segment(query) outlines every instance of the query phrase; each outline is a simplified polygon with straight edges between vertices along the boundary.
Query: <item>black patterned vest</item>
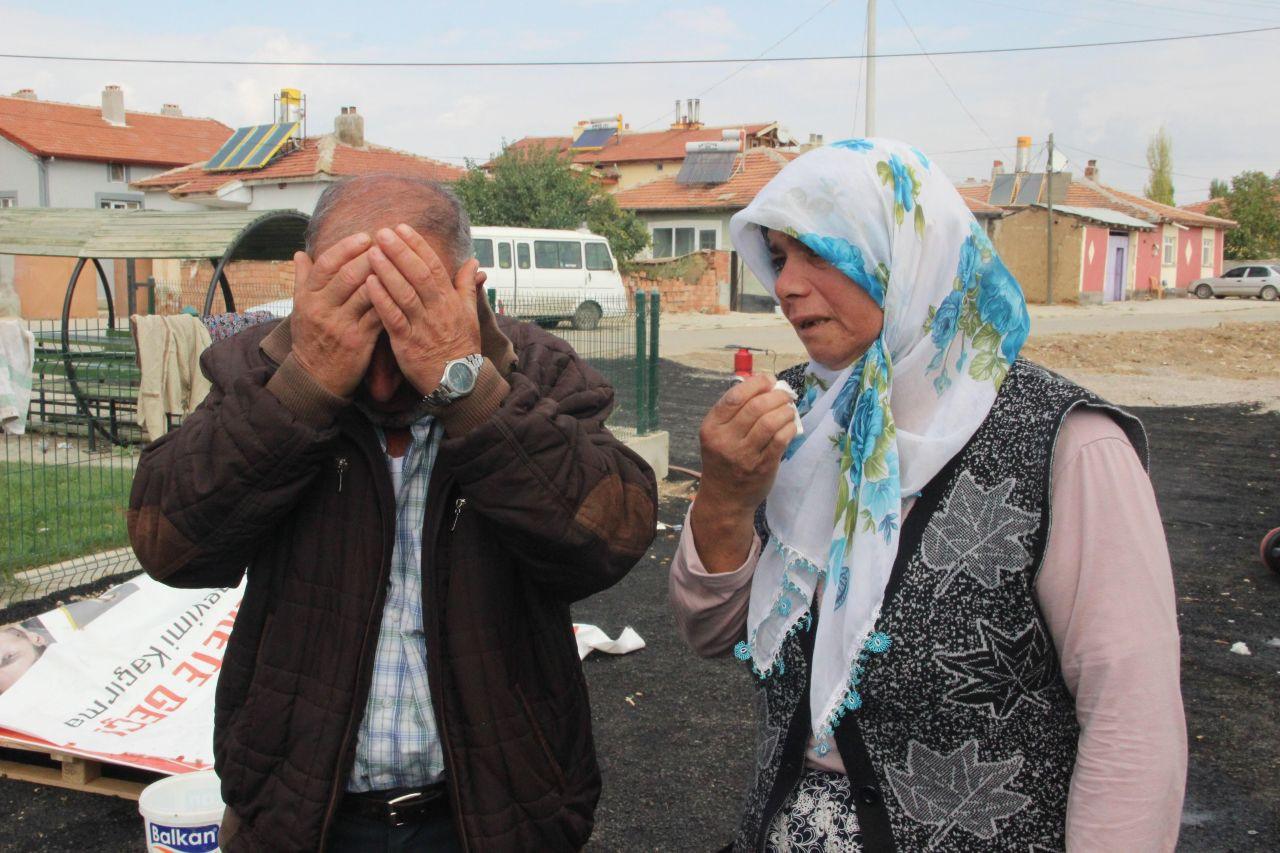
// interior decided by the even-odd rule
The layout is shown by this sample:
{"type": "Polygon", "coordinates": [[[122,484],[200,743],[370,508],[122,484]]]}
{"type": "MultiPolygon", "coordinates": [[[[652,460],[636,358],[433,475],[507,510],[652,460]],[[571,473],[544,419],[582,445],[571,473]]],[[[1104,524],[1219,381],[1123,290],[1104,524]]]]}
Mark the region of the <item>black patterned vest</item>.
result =
{"type": "MultiPolygon", "coordinates": [[[[1051,524],[1050,475],[1056,438],[1065,415],[1079,405],[1107,410],[1125,431],[1146,466],[1146,435],[1137,420],[1044,368],[1019,359],[1009,372],[990,414],[963,450],[927,485],[907,517],[876,629],[891,636],[892,648],[865,661],[863,707],[844,716],[835,738],[855,795],[865,851],[1047,851],[1064,849],[1066,803],[1078,738],[1073,701],[1064,684],[1056,652],[1033,592],[1051,524]]],[[[746,801],[735,850],[763,850],[769,823],[802,773],[809,728],[807,695],[814,626],[808,619],[784,642],[782,673],[758,682],[756,779],[746,801]]]]}

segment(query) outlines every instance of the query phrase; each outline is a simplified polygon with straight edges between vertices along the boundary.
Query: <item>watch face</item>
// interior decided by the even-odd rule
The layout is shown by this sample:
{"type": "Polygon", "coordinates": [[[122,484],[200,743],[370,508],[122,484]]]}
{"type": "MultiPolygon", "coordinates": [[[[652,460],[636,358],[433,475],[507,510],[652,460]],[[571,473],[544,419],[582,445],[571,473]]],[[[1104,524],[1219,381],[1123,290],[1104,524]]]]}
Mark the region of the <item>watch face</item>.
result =
{"type": "Polygon", "coordinates": [[[475,372],[465,362],[457,361],[450,365],[447,376],[447,383],[454,391],[464,394],[469,393],[474,385],[476,377],[475,372]]]}

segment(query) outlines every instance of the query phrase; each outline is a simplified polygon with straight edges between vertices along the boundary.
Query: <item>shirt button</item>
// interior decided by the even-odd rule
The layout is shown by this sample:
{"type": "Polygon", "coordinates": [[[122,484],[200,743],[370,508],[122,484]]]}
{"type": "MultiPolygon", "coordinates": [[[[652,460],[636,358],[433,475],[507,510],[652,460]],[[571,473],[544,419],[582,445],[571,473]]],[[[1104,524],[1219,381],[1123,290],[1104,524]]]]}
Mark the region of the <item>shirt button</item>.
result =
{"type": "Polygon", "coordinates": [[[877,805],[881,802],[882,796],[880,790],[874,786],[867,785],[859,788],[857,792],[858,799],[864,804],[872,806],[877,805]]]}

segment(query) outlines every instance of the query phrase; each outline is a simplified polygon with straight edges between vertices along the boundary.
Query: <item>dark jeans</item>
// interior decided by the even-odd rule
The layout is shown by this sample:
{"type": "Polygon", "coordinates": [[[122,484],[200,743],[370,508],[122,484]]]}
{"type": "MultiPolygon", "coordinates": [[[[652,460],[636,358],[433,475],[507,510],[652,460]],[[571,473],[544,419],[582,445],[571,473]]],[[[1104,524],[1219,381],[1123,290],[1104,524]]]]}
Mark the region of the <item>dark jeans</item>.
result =
{"type": "Polygon", "coordinates": [[[450,817],[447,813],[421,821],[395,827],[357,815],[338,813],[334,819],[328,853],[435,853],[458,853],[461,849],[450,817]]]}

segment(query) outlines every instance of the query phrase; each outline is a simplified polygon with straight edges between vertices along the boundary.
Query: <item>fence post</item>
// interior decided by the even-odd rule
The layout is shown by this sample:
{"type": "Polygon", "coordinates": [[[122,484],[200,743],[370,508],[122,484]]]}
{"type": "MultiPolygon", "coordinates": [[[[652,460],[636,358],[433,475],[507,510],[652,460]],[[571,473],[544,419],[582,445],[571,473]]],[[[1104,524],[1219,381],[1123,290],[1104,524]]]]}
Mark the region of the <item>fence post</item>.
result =
{"type": "Polygon", "coordinates": [[[495,314],[497,313],[496,306],[496,288],[487,288],[487,297],[490,308],[495,314]]]}
{"type": "Polygon", "coordinates": [[[658,409],[659,391],[659,338],[660,316],[660,292],[655,288],[650,295],[650,324],[649,353],[648,410],[647,425],[652,430],[657,430],[659,425],[658,409]]]}
{"type": "Polygon", "coordinates": [[[646,293],[638,288],[635,294],[636,312],[635,390],[636,430],[640,436],[648,433],[648,406],[646,358],[646,293]]]}
{"type": "Polygon", "coordinates": [[[155,314],[155,296],[156,282],[154,276],[149,276],[145,282],[145,286],[147,290],[147,313],[150,317],[155,314]]]}

